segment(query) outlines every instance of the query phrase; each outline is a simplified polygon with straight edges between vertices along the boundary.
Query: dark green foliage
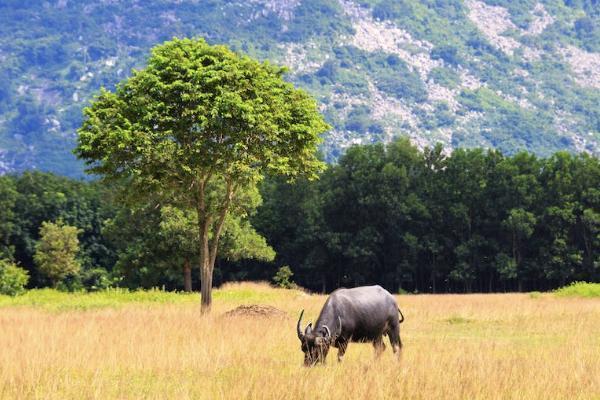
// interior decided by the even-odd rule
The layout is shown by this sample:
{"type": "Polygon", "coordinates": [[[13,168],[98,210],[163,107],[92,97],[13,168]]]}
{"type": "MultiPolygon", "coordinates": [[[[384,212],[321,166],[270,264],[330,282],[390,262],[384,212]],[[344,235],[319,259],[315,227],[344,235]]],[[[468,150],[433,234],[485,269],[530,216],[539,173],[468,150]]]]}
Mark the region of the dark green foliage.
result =
{"type": "Polygon", "coordinates": [[[112,278],[107,270],[102,268],[94,268],[84,271],[81,275],[81,282],[84,288],[89,291],[94,291],[103,290],[111,287],[119,283],[119,282],[112,278]]]}
{"type": "Polygon", "coordinates": [[[445,157],[440,146],[420,152],[405,139],[386,146],[378,144],[351,147],[338,163],[326,171],[319,182],[290,185],[280,181],[273,181],[263,186],[264,203],[255,219],[259,231],[264,234],[278,253],[277,263],[291,265],[299,285],[316,290],[328,291],[338,287],[377,283],[395,291],[400,289],[421,292],[458,291],[546,290],[576,280],[598,281],[600,277],[600,190],[600,160],[587,155],[576,156],[559,152],[544,160],[523,152],[507,157],[496,151],[460,149],[445,157]]]}
{"type": "Polygon", "coordinates": [[[13,255],[14,247],[11,242],[11,236],[16,228],[15,224],[16,218],[14,210],[18,195],[14,181],[8,177],[0,176],[0,210],[3,210],[0,214],[0,259],[11,259],[13,255]]]}

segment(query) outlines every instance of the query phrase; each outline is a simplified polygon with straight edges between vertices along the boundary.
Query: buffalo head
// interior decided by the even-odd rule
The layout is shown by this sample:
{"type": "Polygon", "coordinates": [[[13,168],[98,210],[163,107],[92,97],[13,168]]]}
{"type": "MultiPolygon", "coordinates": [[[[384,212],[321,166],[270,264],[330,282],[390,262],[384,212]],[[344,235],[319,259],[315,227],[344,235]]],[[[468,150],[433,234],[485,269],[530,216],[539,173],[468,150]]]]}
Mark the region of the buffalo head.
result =
{"type": "Polygon", "coordinates": [[[324,363],[330,347],[335,341],[337,337],[341,332],[341,320],[338,315],[339,326],[334,335],[331,334],[331,331],[327,325],[323,325],[317,332],[312,329],[312,323],[308,324],[303,333],[301,329],[301,323],[304,310],[302,310],[297,325],[297,333],[301,343],[301,348],[304,353],[304,365],[308,367],[313,366],[318,363],[324,363]]]}

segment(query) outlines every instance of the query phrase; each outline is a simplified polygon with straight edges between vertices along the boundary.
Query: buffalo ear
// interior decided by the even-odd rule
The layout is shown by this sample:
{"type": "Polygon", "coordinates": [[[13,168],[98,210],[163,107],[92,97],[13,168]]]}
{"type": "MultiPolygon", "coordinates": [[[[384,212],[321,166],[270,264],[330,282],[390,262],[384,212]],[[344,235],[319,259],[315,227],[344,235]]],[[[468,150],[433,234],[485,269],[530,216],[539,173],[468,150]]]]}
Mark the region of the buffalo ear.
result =
{"type": "Polygon", "coordinates": [[[303,334],[308,335],[312,333],[312,322],[310,322],[305,329],[305,333],[303,334]]]}

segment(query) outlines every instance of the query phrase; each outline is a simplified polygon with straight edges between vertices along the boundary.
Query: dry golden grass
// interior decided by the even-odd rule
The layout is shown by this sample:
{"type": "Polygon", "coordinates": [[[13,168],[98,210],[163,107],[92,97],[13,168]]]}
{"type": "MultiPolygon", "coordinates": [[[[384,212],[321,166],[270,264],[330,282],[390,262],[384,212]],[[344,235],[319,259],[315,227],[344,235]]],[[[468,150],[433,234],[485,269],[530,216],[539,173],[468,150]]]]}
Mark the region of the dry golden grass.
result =
{"type": "Polygon", "coordinates": [[[260,285],[230,285],[217,293],[212,316],[200,317],[198,304],[131,304],[116,308],[56,311],[26,306],[0,308],[0,399],[137,399],[141,398],[210,399],[500,399],[600,399],[600,299],[558,298],[547,294],[535,299],[527,295],[438,295],[398,296],[406,319],[401,332],[405,347],[400,364],[393,356],[389,344],[381,359],[375,360],[370,344],[351,344],[342,364],[335,363],[335,353],[330,354],[327,366],[308,369],[302,367],[302,356],[295,332],[296,318],[301,308],[314,321],[326,297],[292,291],[273,290],[260,285]],[[288,312],[289,318],[223,318],[222,313],[246,302],[244,294],[261,290],[267,303],[288,312]]]}

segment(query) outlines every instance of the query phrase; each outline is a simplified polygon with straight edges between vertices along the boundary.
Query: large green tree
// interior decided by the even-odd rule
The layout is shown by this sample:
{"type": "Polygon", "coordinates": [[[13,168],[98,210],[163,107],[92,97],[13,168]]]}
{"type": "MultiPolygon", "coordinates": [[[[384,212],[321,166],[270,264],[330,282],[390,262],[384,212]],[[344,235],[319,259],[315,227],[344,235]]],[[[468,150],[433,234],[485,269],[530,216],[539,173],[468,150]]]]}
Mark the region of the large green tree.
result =
{"type": "Polygon", "coordinates": [[[175,39],[154,48],[146,66],[118,85],[115,92],[103,90],[84,112],[85,119],[80,130],[76,154],[87,162],[88,171],[110,179],[128,180],[131,198],[143,197],[150,192],[169,203],[196,210],[201,280],[202,311],[209,311],[212,301],[212,278],[219,242],[228,213],[237,211],[232,205],[239,192],[254,187],[266,172],[294,177],[300,175],[314,176],[324,165],[316,158],[316,147],[320,139],[319,135],[328,129],[312,98],[283,79],[285,69],[232,52],[226,46],[210,46],[203,40],[175,39]]]}

